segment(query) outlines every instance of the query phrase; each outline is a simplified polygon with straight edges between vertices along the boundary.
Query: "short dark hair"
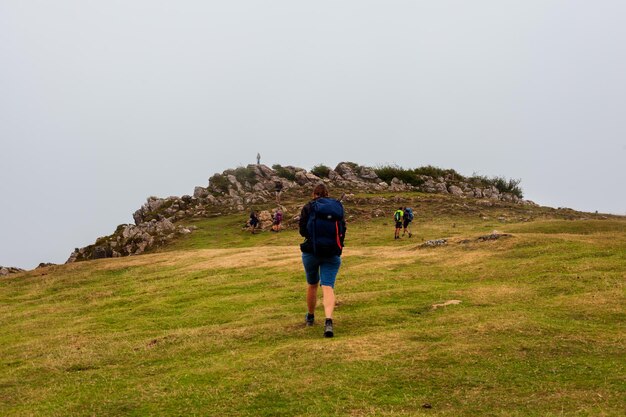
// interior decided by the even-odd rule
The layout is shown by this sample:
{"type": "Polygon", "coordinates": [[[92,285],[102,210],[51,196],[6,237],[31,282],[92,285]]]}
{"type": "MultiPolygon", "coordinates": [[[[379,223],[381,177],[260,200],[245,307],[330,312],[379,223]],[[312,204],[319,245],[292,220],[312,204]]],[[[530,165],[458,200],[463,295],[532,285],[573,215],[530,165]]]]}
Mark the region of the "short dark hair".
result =
{"type": "Polygon", "coordinates": [[[317,198],[322,197],[328,197],[328,190],[325,184],[321,183],[317,185],[316,185],[313,191],[313,195],[317,198]]]}

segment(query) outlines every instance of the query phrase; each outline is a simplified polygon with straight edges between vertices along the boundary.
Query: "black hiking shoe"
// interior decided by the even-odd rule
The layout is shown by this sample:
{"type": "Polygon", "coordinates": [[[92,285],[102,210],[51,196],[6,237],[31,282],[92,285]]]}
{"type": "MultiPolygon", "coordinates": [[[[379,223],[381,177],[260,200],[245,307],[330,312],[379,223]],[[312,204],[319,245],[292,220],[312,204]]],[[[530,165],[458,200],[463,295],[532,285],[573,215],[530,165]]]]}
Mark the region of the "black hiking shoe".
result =
{"type": "Polygon", "coordinates": [[[324,333],[324,337],[329,338],[333,337],[334,336],[332,319],[326,319],[325,324],[324,333]]]}
{"type": "Polygon", "coordinates": [[[307,313],[305,316],[305,325],[308,326],[313,326],[314,324],[314,315],[307,313]]]}

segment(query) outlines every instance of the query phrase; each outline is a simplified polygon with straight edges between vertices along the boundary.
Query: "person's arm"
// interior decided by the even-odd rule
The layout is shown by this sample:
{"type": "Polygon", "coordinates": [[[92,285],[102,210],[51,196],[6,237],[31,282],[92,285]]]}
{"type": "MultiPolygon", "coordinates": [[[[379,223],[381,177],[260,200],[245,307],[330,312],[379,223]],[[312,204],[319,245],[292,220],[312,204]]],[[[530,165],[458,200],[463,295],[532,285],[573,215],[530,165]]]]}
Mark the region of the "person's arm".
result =
{"type": "MultiPolygon", "coordinates": [[[[347,228],[345,220],[345,215],[344,216],[341,220],[340,223],[343,229],[343,234],[340,238],[341,245],[343,248],[344,244],[345,236],[347,232],[347,228]]],[[[345,209],[344,208],[344,212],[345,214],[345,209]]]]}
{"type": "Polygon", "coordinates": [[[299,221],[299,231],[300,235],[308,239],[307,224],[309,215],[310,207],[310,203],[308,203],[302,208],[299,221]]]}

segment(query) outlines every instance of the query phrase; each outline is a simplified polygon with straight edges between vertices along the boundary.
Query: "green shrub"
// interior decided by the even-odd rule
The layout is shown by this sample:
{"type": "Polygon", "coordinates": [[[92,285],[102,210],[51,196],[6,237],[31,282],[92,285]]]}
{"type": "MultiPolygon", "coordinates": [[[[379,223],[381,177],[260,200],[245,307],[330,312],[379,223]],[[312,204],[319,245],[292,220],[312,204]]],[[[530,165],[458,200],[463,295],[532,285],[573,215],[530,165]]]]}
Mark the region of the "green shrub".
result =
{"type": "Polygon", "coordinates": [[[311,173],[312,173],[320,178],[328,178],[330,170],[330,168],[329,167],[322,164],[320,164],[315,166],[311,169],[311,173]]]}
{"type": "Polygon", "coordinates": [[[218,190],[222,192],[222,193],[226,193],[228,192],[228,188],[229,182],[225,175],[220,174],[216,174],[209,178],[209,183],[210,187],[218,190]]]}
{"type": "Polygon", "coordinates": [[[474,174],[468,180],[472,183],[479,186],[495,186],[500,193],[509,193],[514,195],[520,198],[523,198],[523,192],[519,184],[521,183],[521,179],[507,179],[503,177],[498,176],[490,177],[474,174]]]}
{"type": "Polygon", "coordinates": [[[291,181],[295,181],[295,173],[291,172],[291,171],[283,167],[279,164],[276,164],[272,166],[272,168],[276,173],[278,176],[287,179],[291,181]]]}
{"type": "Polygon", "coordinates": [[[493,185],[502,193],[509,193],[514,195],[520,198],[523,198],[523,193],[521,187],[518,186],[521,182],[521,179],[507,179],[503,177],[498,177],[496,176],[491,179],[493,185]]]}
{"type": "Polygon", "coordinates": [[[452,179],[459,180],[463,180],[464,177],[452,169],[444,169],[430,165],[421,167],[417,168],[416,167],[413,171],[415,175],[422,175],[429,176],[433,178],[444,177],[448,176],[452,179]]]}
{"type": "Polygon", "coordinates": [[[246,181],[247,182],[252,185],[256,184],[258,182],[255,170],[247,167],[239,166],[233,171],[233,175],[236,177],[237,181],[244,185],[246,181]]]}
{"type": "Polygon", "coordinates": [[[405,169],[399,166],[395,165],[386,165],[384,166],[379,166],[374,168],[375,173],[384,181],[390,184],[394,177],[399,179],[406,183],[415,186],[420,186],[425,182],[415,174],[414,170],[405,169]]]}

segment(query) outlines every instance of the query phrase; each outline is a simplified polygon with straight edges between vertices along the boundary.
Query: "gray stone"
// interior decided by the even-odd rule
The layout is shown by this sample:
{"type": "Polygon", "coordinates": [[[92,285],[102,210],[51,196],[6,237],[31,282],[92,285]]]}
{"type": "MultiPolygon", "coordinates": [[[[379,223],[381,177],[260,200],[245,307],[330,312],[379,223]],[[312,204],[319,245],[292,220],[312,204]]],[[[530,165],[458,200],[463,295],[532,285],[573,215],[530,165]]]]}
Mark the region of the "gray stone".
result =
{"type": "Polygon", "coordinates": [[[352,182],[356,182],[359,180],[358,178],[352,169],[352,168],[349,163],[342,162],[337,165],[336,169],[335,170],[344,180],[352,182]]]}
{"type": "Polygon", "coordinates": [[[364,179],[366,180],[373,181],[377,182],[377,183],[381,181],[380,179],[375,172],[374,169],[367,167],[361,167],[359,174],[359,177],[364,179]]]}
{"type": "Polygon", "coordinates": [[[455,185],[452,185],[448,187],[448,192],[453,195],[458,196],[463,196],[464,194],[463,190],[459,187],[455,185]]]}
{"type": "Polygon", "coordinates": [[[435,192],[441,193],[444,194],[448,194],[448,191],[445,183],[443,182],[437,182],[439,183],[435,183],[435,192]]]}
{"type": "Polygon", "coordinates": [[[434,240],[429,240],[420,245],[419,247],[423,248],[428,247],[436,247],[443,246],[447,245],[447,239],[438,239],[434,240]]]}

